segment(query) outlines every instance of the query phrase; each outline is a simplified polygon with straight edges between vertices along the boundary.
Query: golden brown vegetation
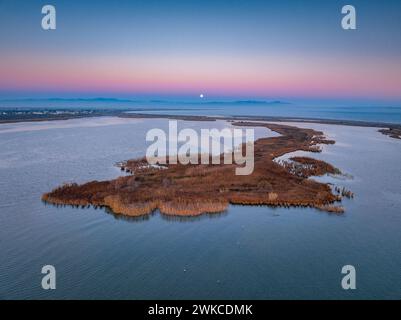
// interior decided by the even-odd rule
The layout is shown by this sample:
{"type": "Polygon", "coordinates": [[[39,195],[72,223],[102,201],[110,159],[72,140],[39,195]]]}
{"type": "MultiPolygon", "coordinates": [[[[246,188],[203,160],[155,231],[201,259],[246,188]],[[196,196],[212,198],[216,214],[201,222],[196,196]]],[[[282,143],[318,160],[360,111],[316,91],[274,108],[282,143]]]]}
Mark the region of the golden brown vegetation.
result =
{"type": "Polygon", "coordinates": [[[401,129],[399,128],[390,128],[386,129],[382,129],[378,130],[380,132],[385,135],[387,135],[391,137],[392,138],[397,139],[401,139],[401,129]]]}
{"type": "MultiPolygon", "coordinates": [[[[254,127],[263,126],[282,134],[278,137],[258,139],[255,143],[255,165],[253,173],[247,176],[235,176],[236,164],[207,165],[203,164],[197,165],[168,164],[162,169],[148,166],[145,159],[127,161],[121,164],[121,169],[134,174],[109,181],[94,181],[82,185],[72,184],[64,185],[43,195],[42,199],[47,203],[81,206],[91,205],[109,207],[114,213],[132,216],[146,215],[157,209],[168,215],[198,215],[204,213],[212,213],[224,211],[229,204],[254,205],[313,207],[330,212],[342,212],[343,208],[334,206],[333,203],[341,200],[340,195],[333,194],[329,186],[306,178],[311,172],[301,176],[293,173],[288,168],[273,161],[277,157],[298,150],[318,152],[318,144],[331,144],[335,141],[326,140],[322,132],[290,126],[269,123],[235,122],[233,125],[254,127]]],[[[334,167],[324,162],[308,158],[296,158],[295,162],[312,165],[314,172],[323,173],[336,171],[334,167]]]]}

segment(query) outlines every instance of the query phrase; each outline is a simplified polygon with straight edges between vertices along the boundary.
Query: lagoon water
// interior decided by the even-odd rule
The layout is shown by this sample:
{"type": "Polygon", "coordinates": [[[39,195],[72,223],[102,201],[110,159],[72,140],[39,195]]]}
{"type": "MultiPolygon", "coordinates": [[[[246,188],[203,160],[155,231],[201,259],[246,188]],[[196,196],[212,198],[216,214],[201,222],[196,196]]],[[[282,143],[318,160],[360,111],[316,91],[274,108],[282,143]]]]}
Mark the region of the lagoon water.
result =
{"type": "MultiPolygon", "coordinates": [[[[113,164],[118,161],[143,156],[147,145],[145,139],[146,131],[154,127],[167,127],[167,120],[145,120],[110,118],[95,118],[52,122],[5,124],[0,127],[0,299],[73,299],[272,299],[276,298],[295,299],[333,299],[382,298],[397,299],[401,298],[401,142],[383,135],[373,128],[310,124],[299,125],[316,128],[337,141],[335,145],[325,146],[323,152],[312,156],[328,161],[346,173],[345,177],[326,177],[329,181],[352,190],[356,196],[353,200],[344,200],[346,213],[340,216],[332,215],[312,209],[232,206],[224,213],[190,218],[167,217],[156,212],[150,216],[137,219],[122,218],[100,209],[78,209],[45,205],[40,200],[41,195],[64,182],[81,182],[114,178],[122,174],[113,164]],[[57,290],[44,291],[41,287],[41,267],[48,264],[54,265],[57,271],[57,290]],[[345,291],[341,287],[341,267],[348,264],[355,266],[357,271],[357,289],[345,291]]],[[[224,127],[226,122],[180,122],[183,127],[224,127]]],[[[256,137],[268,134],[267,129],[258,129],[256,137]]]]}

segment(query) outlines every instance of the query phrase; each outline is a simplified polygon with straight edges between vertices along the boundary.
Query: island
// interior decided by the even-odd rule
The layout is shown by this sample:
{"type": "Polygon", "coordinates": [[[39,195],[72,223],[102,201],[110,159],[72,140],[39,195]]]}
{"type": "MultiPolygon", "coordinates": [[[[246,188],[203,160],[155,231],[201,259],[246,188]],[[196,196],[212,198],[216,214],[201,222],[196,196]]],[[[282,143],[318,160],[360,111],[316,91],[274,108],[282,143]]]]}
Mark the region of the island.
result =
{"type": "Polygon", "coordinates": [[[265,127],[281,135],[274,137],[260,138],[254,142],[254,170],[252,174],[243,176],[235,175],[236,164],[202,164],[196,165],[168,164],[161,166],[148,166],[145,158],[130,160],[120,163],[120,168],[130,174],[108,181],[93,181],[79,185],[75,183],[62,185],[41,197],[44,202],[59,205],[107,207],[114,213],[129,216],[145,215],[157,210],[166,215],[192,216],[208,213],[223,212],[230,204],[239,205],[263,205],[275,207],[312,207],[316,209],[339,214],[344,212],[344,208],[338,204],[344,197],[353,197],[352,192],[310,179],[311,176],[327,174],[339,174],[339,170],[326,162],[306,157],[294,157],[286,161],[277,161],[277,158],[285,154],[296,151],[321,152],[320,144],[334,144],[335,141],[327,139],[321,131],[275,123],[266,123],[247,121],[232,121],[233,126],[250,127],[265,127]]]}

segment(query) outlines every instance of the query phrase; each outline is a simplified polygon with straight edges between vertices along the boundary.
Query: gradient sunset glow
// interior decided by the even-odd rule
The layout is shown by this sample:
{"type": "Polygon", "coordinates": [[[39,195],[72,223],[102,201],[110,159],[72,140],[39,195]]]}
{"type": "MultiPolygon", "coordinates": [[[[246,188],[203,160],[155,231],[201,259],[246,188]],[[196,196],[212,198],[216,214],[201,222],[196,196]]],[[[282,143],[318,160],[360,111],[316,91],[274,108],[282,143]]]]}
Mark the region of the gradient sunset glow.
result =
{"type": "Polygon", "coordinates": [[[0,77],[0,97],[34,96],[38,95],[59,96],[64,94],[114,96],[154,95],[197,96],[202,92],[210,96],[267,98],[271,97],[355,99],[393,101],[401,101],[401,41],[398,34],[401,29],[401,3],[397,1],[352,1],[357,9],[358,29],[350,31],[341,30],[341,8],[345,1],[250,1],[122,1],[117,3],[110,1],[71,1],[49,1],[57,8],[57,31],[43,31],[40,26],[42,1],[0,1],[0,38],[1,42],[0,77]]]}

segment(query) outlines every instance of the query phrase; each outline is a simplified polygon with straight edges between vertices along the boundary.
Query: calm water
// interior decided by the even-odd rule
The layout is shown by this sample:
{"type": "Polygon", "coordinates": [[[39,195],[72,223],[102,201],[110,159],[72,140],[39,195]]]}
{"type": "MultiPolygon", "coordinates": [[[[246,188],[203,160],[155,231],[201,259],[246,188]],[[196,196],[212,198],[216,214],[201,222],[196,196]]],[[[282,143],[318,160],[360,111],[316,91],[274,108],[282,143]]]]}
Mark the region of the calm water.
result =
{"type": "MultiPolygon", "coordinates": [[[[118,161],[143,155],[146,149],[145,134],[149,128],[167,126],[166,120],[138,120],[106,118],[0,125],[0,298],[31,298],[192,299],[222,298],[226,299],[315,298],[384,298],[399,299],[401,295],[401,142],[377,133],[376,129],[309,124],[304,126],[319,128],[338,143],[324,148],[324,153],[312,155],[327,160],[354,178],[324,178],[355,191],[356,199],[343,201],[347,212],[342,216],[331,215],[311,209],[274,209],[266,207],[250,207],[232,206],[225,213],[184,219],[163,216],[157,213],[142,219],[119,218],[103,210],[62,208],[45,205],[40,201],[41,194],[64,182],[109,179],[122,174],[112,165],[118,161]],[[341,267],[347,264],[353,264],[357,270],[357,290],[351,292],[341,289],[341,267]],[[57,272],[57,289],[52,291],[41,290],[41,267],[47,264],[55,265],[57,272]]],[[[224,127],[224,122],[180,122],[181,127],[224,127]]],[[[264,129],[258,129],[256,137],[269,133],[264,129]]]]}

